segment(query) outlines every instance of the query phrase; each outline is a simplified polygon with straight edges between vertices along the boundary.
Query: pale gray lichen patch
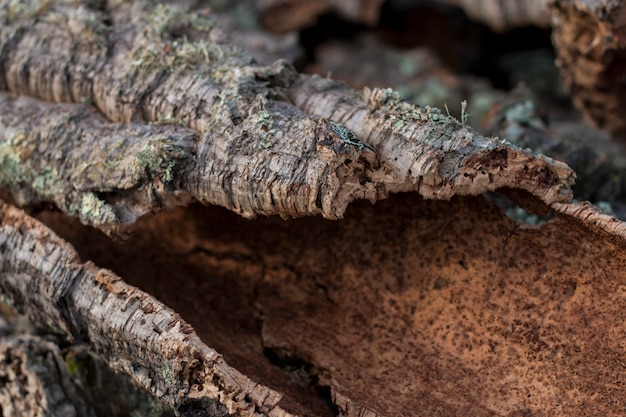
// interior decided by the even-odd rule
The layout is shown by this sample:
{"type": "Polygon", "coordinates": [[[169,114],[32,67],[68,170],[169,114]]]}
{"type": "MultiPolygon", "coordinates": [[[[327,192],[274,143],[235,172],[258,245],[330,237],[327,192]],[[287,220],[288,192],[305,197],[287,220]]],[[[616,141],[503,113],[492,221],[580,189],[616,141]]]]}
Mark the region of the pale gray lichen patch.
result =
{"type": "Polygon", "coordinates": [[[7,19],[8,22],[12,22],[18,20],[25,20],[40,16],[49,10],[52,3],[52,0],[9,0],[6,5],[6,9],[3,7],[0,16],[1,20],[7,19]]]}
{"type": "Polygon", "coordinates": [[[112,207],[106,204],[106,202],[100,199],[92,192],[83,193],[79,206],[70,206],[70,214],[78,215],[81,221],[88,224],[95,225],[112,223],[116,221],[117,217],[112,207]]]}
{"type": "Polygon", "coordinates": [[[22,159],[20,155],[20,143],[25,140],[26,135],[23,130],[19,130],[10,133],[6,139],[2,142],[0,142],[0,184],[7,186],[9,185],[18,184],[25,181],[22,163],[22,159]]]}
{"type": "MultiPolygon", "coordinates": [[[[159,138],[161,139],[151,140],[136,153],[135,158],[140,167],[144,167],[150,176],[158,178],[164,183],[170,183],[174,178],[174,169],[176,165],[176,159],[182,156],[181,151],[176,145],[170,142],[169,138],[159,138]]],[[[182,154],[186,154],[183,150],[182,154]]]]}

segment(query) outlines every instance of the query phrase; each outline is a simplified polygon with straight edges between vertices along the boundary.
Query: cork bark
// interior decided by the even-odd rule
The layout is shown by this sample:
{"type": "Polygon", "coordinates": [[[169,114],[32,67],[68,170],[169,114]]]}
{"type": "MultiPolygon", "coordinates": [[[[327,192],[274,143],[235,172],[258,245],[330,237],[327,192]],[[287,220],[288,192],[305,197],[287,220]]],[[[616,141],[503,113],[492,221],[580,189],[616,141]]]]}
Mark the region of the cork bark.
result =
{"type": "Polygon", "coordinates": [[[349,22],[371,25],[377,23],[383,2],[382,0],[316,0],[311,1],[301,0],[263,0],[256,3],[262,18],[262,22],[265,27],[275,32],[285,32],[304,28],[313,24],[321,15],[331,13],[341,17],[349,22]]]}
{"type": "MultiPolygon", "coordinates": [[[[9,301],[35,323],[65,339],[65,343],[86,346],[182,416],[344,416],[449,415],[620,415],[623,409],[622,356],[624,292],[620,285],[626,265],[624,224],[586,204],[570,204],[575,173],[563,163],[518,148],[501,139],[484,137],[438,108],[411,106],[390,89],[353,90],[331,79],[298,74],[286,60],[262,66],[232,44],[212,12],[192,2],[160,5],[149,2],[0,2],[0,182],[16,205],[0,202],[0,288],[9,301]],[[497,190],[529,211],[556,216],[541,227],[510,219],[482,195],[497,190]],[[94,229],[127,241],[120,243],[94,229]]],[[[19,395],[0,393],[7,406],[22,407],[19,395]]],[[[22,386],[39,390],[32,401],[45,396],[35,377],[22,386]]],[[[8,365],[23,370],[24,356],[8,365]]],[[[50,404],[39,403],[39,413],[51,412],[50,404]]]]}
{"type": "Polygon", "coordinates": [[[444,2],[463,9],[471,19],[478,21],[487,25],[495,31],[502,32],[516,28],[530,26],[548,27],[550,24],[550,14],[548,8],[548,0],[532,0],[528,1],[520,0],[452,0],[443,0],[444,2]]]}
{"type": "Polygon", "coordinates": [[[200,341],[192,327],[176,313],[146,293],[127,284],[111,271],[97,267],[92,262],[82,263],[74,249],[50,230],[21,211],[3,203],[2,208],[1,244],[5,249],[2,254],[2,289],[18,310],[28,314],[29,318],[36,324],[65,335],[73,343],[84,343],[106,359],[113,368],[130,374],[141,385],[177,409],[205,409],[216,415],[289,415],[276,406],[281,394],[256,384],[236,370],[227,365],[220,354],[200,341]]]}
{"type": "Polygon", "coordinates": [[[557,0],[551,2],[551,7],[554,12],[553,27],[553,41],[558,53],[557,63],[564,83],[576,106],[585,116],[589,122],[621,138],[626,135],[626,126],[621,109],[625,106],[622,72],[624,66],[626,41],[623,32],[625,22],[624,5],[622,1],[594,0],[582,1],[578,0],[566,1],[557,0]]]}
{"type": "Polygon", "coordinates": [[[481,137],[464,124],[434,108],[422,108],[404,103],[392,90],[378,89],[351,90],[336,81],[297,74],[289,64],[280,60],[269,66],[259,66],[233,46],[213,40],[222,33],[205,10],[184,12],[174,6],[149,7],[149,3],[115,4],[105,10],[65,8],[62,3],[46,3],[42,9],[21,11],[15,19],[7,2],[1,31],[3,88],[16,95],[0,94],[2,117],[1,184],[11,190],[20,206],[52,201],[62,210],[110,234],[119,235],[139,216],[196,200],[225,207],[247,217],[276,214],[285,218],[319,214],[331,219],[341,218],[348,204],[357,198],[375,201],[395,192],[416,191],[426,198],[448,199],[455,195],[475,195],[507,186],[530,191],[545,203],[570,200],[573,174],[565,165],[506,145],[498,139],[481,137]],[[73,36],[74,25],[81,30],[82,37],[73,36]]]}
{"type": "Polygon", "coordinates": [[[79,250],[81,257],[115,269],[128,281],[149,291],[150,295],[126,283],[113,272],[79,260],[76,252],[45,226],[16,209],[3,204],[2,227],[2,270],[2,291],[33,319],[93,348],[115,368],[131,374],[141,385],[185,415],[303,415],[394,416],[420,408],[427,415],[565,415],[595,413],[622,415],[621,344],[624,332],[622,273],[626,264],[624,224],[588,205],[555,203],[556,219],[538,228],[511,221],[482,197],[455,198],[449,202],[424,200],[407,194],[373,205],[357,203],[338,224],[316,217],[286,223],[276,218],[259,219],[252,223],[221,209],[195,206],[141,219],[132,237],[122,246],[56,211],[37,215],[79,250]],[[334,408],[327,408],[311,388],[327,393],[334,408]],[[165,301],[190,321],[190,325],[154,297],[165,301]],[[220,355],[204,343],[219,347],[220,355]]]}

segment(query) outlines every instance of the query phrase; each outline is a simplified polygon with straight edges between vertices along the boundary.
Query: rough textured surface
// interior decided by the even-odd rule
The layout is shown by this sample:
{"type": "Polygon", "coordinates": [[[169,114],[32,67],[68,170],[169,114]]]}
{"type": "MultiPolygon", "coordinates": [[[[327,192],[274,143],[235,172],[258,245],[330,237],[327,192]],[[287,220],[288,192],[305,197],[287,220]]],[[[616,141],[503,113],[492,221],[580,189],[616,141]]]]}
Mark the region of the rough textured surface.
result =
{"type": "Polygon", "coordinates": [[[406,194],[375,204],[353,204],[340,223],[313,218],[285,221],[274,218],[247,221],[220,209],[194,206],[140,220],[135,235],[122,247],[95,233],[86,234],[79,224],[55,213],[42,213],[40,217],[81,250],[81,255],[116,270],[130,282],[150,292],[189,319],[202,339],[222,352],[226,360],[257,381],[275,388],[281,385],[273,366],[263,359],[263,349],[277,366],[282,366],[293,386],[330,387],[332,401],[346,415],[401,415],[417,409],[430,416],[467,415],[536,416],[621,415],[625,412],[621,340],[626,336],[623,307],[622,272],[626,266],[623,238],[617,233],[624,224],[583,205],[557,204],[557,211],[566,213],[539,227],[514,222],[481,197],[452,199],[448,202],[427,201],[406,194]],[[185,291],[178,289],[184,280],[185,291]]]}
{"type": "Polygon", "coordinates": [[[448,199],[455,195],[474,195],[504,187],[520,188],[531,192],[547,204],[571,199],[572,171],[563,164],[517,149],[495,138],[485,138],[461,122],[435,108],[414,106],[401,101],[394,91],[383,89],[352,90],[332,80],[300,75],[284,60],[262,67],[226,41],[210,14],[204,10],[189,10],[177,5],[153,6],[149,1],[111,4],[105,11],[88,2],[78,9],[68,7],[64,2],[28,3],[16,10],[12,2],[0,3],[0,43],[2,59],[0,89],[45,100],[41,102],[0,93],[0,111],[7,116],[0,121],[0,183],[11,190],[21,206],[53,201],[59,208],[114,236],[142,215],[194,200],[222,206],[247,217],[276,214],[286,218],[317,214],[333,219],[341,218],[349,202],[365,198],[373,202],[397,191],[416,191],[425,198],[448,199]]]}
{"type": "Polygon", "coordinates": [[[523,26],[528,26],[532,25],[545,27],[549,26],[550,20],[550,16],[547,4],[549,0],[442,0],[445,2],[463,9],[468,15],[471,18],[486,24],[496,31],[504,31],[523,26]]]}
{"type": "MultiPolygon", "coordinates": [[[[89,347],[183,416],[393,416],[420,413],[430,416],[624,415],[623,340],[626,333],[622,282],[625,263],[624,224],[584,204],[569,204],[574,173],[565,165],[498,139],[482,137],[467,126],[463,111],[459,121],[435,108],[410,105],[389,89],[367,88],[357,91],[330,79],[300,75],[285,60],[262,66],[231,44],[210,10],[191,0],[161,6],[152,1],[0,1],[0,182],[29,214],[7,204],[0,204],[0,288],[10,301],[39,325],[89,347]],[[510,219],[480,193],[499,191],[529,211],[556,216],[539,227],[510,219]],[[86,224],[116,236],[135,224],[135,233],[122,245],[86,224]],[[259,214],[279,216],[249,220],[259,214]]],[[[26,379],[11,384],[44,414],[43,387],[26,379]]],[[[8,369],[27,375],[22,354],[16,362],[4,354],[8,369]]],[[[23,408],[20,395],[0,393],[3,402],[23,408]]]]}
{"type": "Polygon", "coordinates": [[[383,0],[261,0],[257,2],[264,26],[268,29],[275,32],[285,32],[300,29],[312,25],[320,15],[327,13],[334,13],[351,22],[373,25],[378,19],[383,0]]]}
{"type": "Polygon", "coordinates": [[[105,357],[112,367],[131,375],[142,386],[183,414],[203,410],[219,416],[234,414],[245,416],[265,415],[288,416],[277,404],[281,397],[280,393],[254,383],[245,376],[225,363],[221,355],[200,341],[193,328],[176,313],[149,295],[127,284],[112,272],[97,267],[91,262],[81,263],[75,250],[50,230],[18,209],[2,203],[0,230],[0,288],[18,310],[28,315],[34,323],[65,335],[75,342],[88,344],[97,353],[105,357]]]}
{"type": "MultiPolygon", "coordinates": [[[[337,15],[350,22],[372,25],[378,21],[383,3],[381,0],[260,0],[258,4],[265,27],[276,32],[283,32],[300,29],[312,25],[320,15],[331,13],[337,15]]],[[[391,0],[392,7],[401,7],[408,8],[419,5],[440,2],[461,8],[471,18],[487,25],[497,31],[504,31],[519,27],[532,25],[545,27],[549,26],[550,18],[546,0],[439,0],[435,1],[413,0],[391,0]]]]}
{"type": "Polygon", "coordinates": [[[563,80],[576,106],[586,117],[588,121],[620,137],[626,136],[626,124],[622,110],[626,104],[625,98],[625,89],[622,76],[626,63],[626,39],[623,28],[626,16],[623,2],[611,0],[552,0],[551,7],[554,12],[553,25],[553,40],[558,53],[557,63],[563,80]]]}

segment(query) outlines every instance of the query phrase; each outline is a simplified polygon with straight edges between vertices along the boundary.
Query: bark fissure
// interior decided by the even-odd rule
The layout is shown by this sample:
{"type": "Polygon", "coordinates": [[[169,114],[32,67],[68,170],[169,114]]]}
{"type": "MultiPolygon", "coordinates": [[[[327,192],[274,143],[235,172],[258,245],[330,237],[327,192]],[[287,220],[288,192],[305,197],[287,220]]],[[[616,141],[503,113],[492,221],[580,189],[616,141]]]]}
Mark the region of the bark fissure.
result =
{"type": "Polygon", "coordinates": [[[102,12],[87,4],[76,11],[57,1],[16,20],[8,18],[7,3],[2,5],[0,40],[6,59],[4,66],[7,90],[54,102],[92,103],[108,120],[104,120],[87,104],[53,104],[1,95],[2,112],[16,117],[3,117],[2,184],[12,190],[21,206],[50,200],[64,211],[110,234],[123,234],[126,227],[144,214],[195,201],[224,206],[246,217],[277,214],[285,218],[319,214],[331,219],[341,218],[349,203],[356,199],[378,200],[394,192],[416,191],[426,198],[448,199],[455,195],[474,195],[504,187],[519,187],[535,194],[546,203],[570,200],[573,174],[565,165],[481,136],[435,109],[410,106],[389,90],[354,91],[332,81],[297,74],[291,65],[281,60],[269,66],[260,66],[226,42],[211,14],[166,5],[150,8],[150,2],[110,4],[111,25],[104,25],[102,12]],[[482,152],[485,159],[506,151],[506,159],[498,166],[482,167],[474,156],[482,152]],[[537,165],[537,176],[521,174],[522,165],[537,165]],[[104,136],[97,146],[91,146],[96,134],[104,136]],[[11,41],[17,31],[24,32],[19,42],[11,41]],[[48,124],[37,127],[32,120],[48,120],[48,124]],[[25,163],[31,152],[37,158],[25,163]],[[46,145],[47,158],[39,151],[46,145]]]}
{"type": "Polygon", "coordinates": [[[98,268],[91,263],[81,263],[75,251],[46,228],[17,210],[3,203],[2,208],[1,245],[23,249],[19,251],[4,251],[2,258],[2,289],[20,310],[28,314],[34,322],[66,335],[76,342],[87,342],[92,349],[106,357],[110,365],[133,376],[138,383],[176,408],[181,407],[187,400],[218,401],[232,414],[256,416],[255,408],[266,414],[287,415],[276,406],[282,395],[258,385],[227,365],[219,354],[201,342],[191,327],[166,306],[139,290],[126,284],[110,271],[98,268]],[[110,315],[111,310],[118,313],[114,316],[110,315]]]}

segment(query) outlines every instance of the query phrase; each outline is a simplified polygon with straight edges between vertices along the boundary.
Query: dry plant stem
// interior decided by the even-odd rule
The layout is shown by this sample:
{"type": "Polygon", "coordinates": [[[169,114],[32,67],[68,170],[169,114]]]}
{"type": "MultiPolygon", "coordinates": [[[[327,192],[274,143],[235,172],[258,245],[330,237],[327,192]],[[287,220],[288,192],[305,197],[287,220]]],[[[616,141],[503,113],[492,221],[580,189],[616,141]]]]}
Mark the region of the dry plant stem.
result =
{"type": "Polygon", "coordinates": [[[622,110],[626,104],[626,89],[623,82],[623,69],[626,62],[626,37],[624,33],[626,18],[624,2],[609,0],[551,0],[551,7],[554,12],[553,25],[553,42],[557,50],[557,63],[563,80],[576,106],[591,123],[620,137],[626,136],[626,124],[622,110]]]}
{"type": "Polygon", "coordinates": [[[235,414],[245,416],[267,415],[272,416],[285,416],[289,414],[276,406],[281,397],[279,393],[257,384],[226,364],[221,355],[201,342],[193,328],[170,309],[149,295],[127,284],[110,271],[99,268],[89,262],[81,263],[74,249],[50,230],[21,211],[1,202],[0,246],[12,249],[1,251],[0,260],[2,290],[20,311],[27,314],[34,323],[65,335],[74,342],[86,343],[97,353],[105,357],[113,368],[128,373],[142,386],[176,409],[190,411],[195,407],[211,410],[217,415],[235,414]]]}
{"type": "Polygon", "coordinates": [[[455,195],[474,195],[504,187],[517,187],[530,191],[547,204],[570,199],[573,174],[566,165],[510,147],[496,139],[484,138],[436,109],[423,109],[401,102],[396,94],[388,90],[353,91],[329,80],[299,75],[283,60],[267,67],[258,66],[234,48],[218,40],[223,37],[209,16],[165,6],[150,8],[148,2],[110,4],[106,12],[89,9],[90,2],[77,9],[64,6],[63,2],[49,3],[15,17],[10,3],[0,4],[0,54],[3,70],[0,85],[12,92],[29,95],[51,102],[75,102],[75,107],[32,102],[3,96],[1,104],[9,117],[3,119],[2,170],[11,174],[1,182],[19,195],[22,204],[53,200],[64,210],[111,234],[145,213],[188,202],[191,197],[208,204],[221,205],[246,217],[275,214],[286,217],[320,214],[331,219],[341,218],[348,204],[355,199],[377,200],[397,191],[416,191],[427,198],[447,199],[455,195]],[[111,121],[131,124],[110,126],[85,103],[92,104],[111,121]],[[102,148],[92,143],[100,130],[105,131],[102,148]],[[45,129],[32,124],[42,116],[49,121],[45,129]],[[167,124],[167,130],[145,124],[167,124]],[[46,153],[27,160],[44,148],[46,153]]]}

